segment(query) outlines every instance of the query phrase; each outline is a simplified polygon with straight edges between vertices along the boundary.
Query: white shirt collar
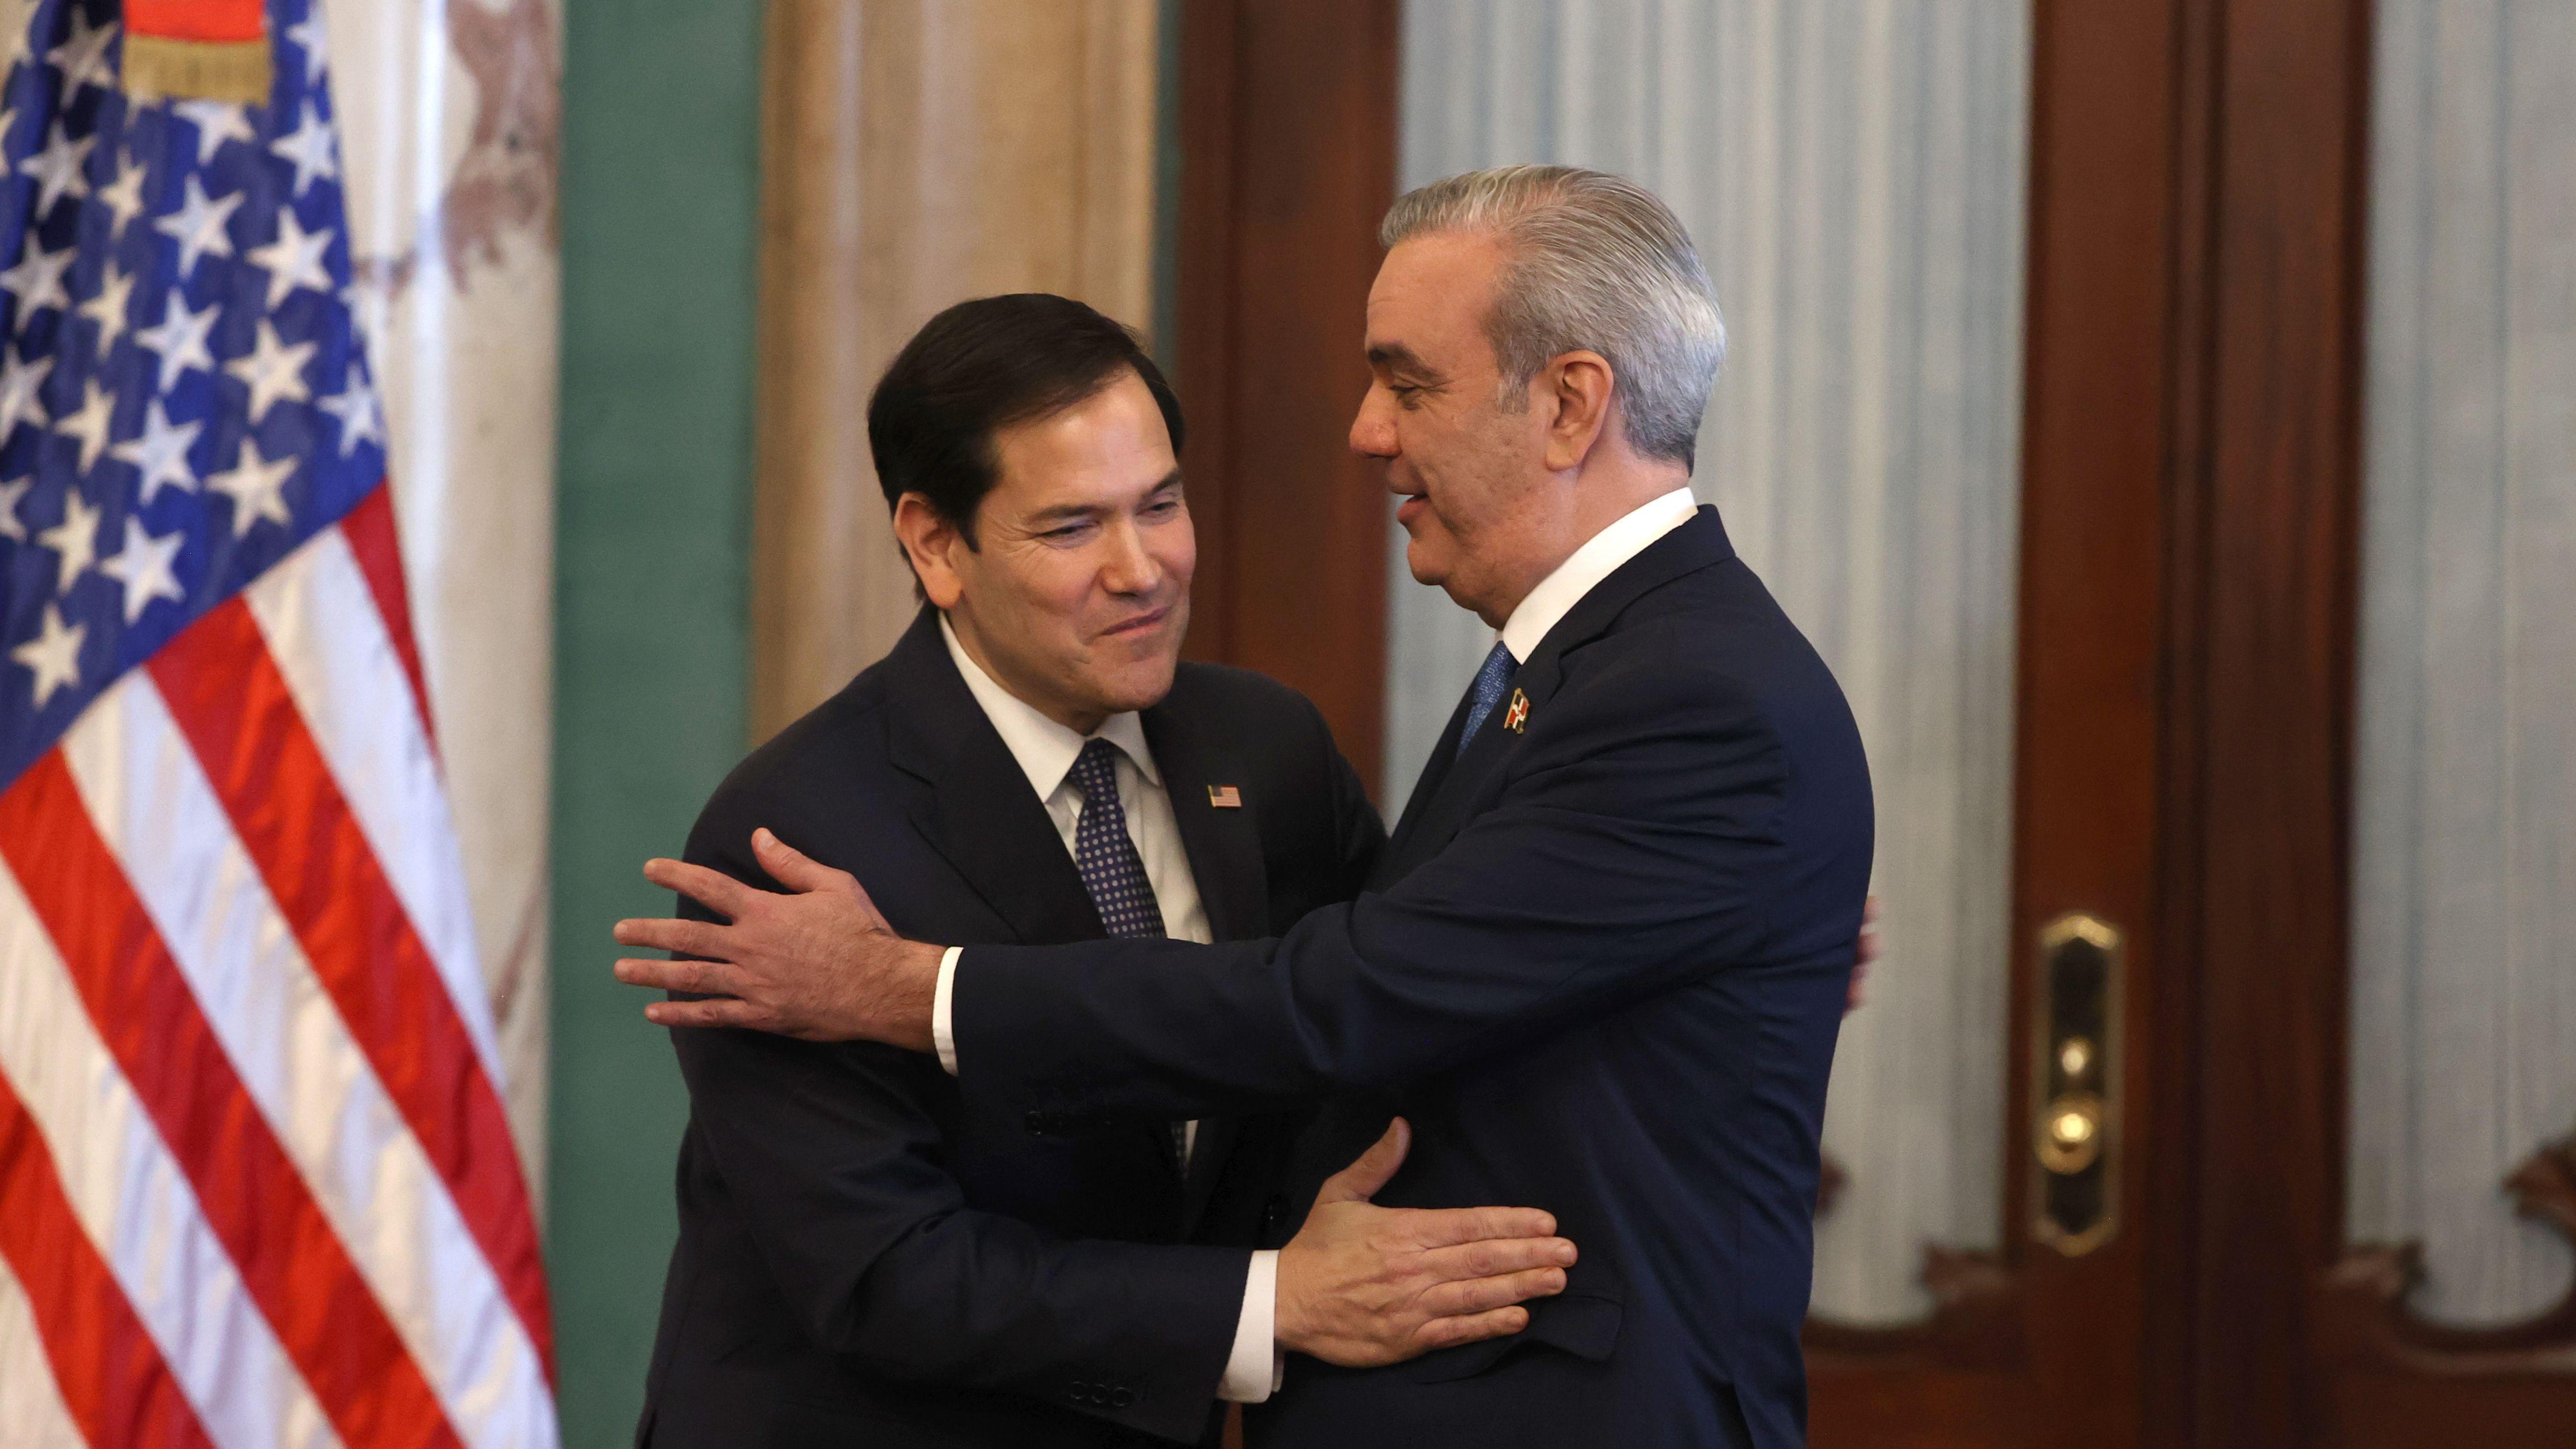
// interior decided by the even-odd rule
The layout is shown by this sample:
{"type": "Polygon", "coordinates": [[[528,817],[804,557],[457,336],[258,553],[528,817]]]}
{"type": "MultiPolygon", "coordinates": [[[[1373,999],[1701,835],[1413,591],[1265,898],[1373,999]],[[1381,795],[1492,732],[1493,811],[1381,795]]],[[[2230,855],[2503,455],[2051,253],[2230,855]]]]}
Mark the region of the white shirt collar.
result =
{"type": "MultiPolygon", "coordinates": [[[[939,629],[951,657],[968,688],[1027,777],[1041,801],[1048,800],[1063,783],[1088,738],[1050,718],[1000,685],[965,651],[943,611],[939,629]]],[[[1122,750],[1145,778],[1159,787],[1160,777],[1146,744],[1138,713],[1125,712],[1108,717],[1093,737],[1106,739],[1122,750]]]]}
{"type": "Polygon", "coordinates": [[[1550,631],[1593,588],[1656,541],[1691,518],[1699,506],[1689,488],[1682,487],[1651,500],[1604,527],[1533,588],[1507,619],[1499,635],[1517,663],[1525,663],[1550,631]]]}

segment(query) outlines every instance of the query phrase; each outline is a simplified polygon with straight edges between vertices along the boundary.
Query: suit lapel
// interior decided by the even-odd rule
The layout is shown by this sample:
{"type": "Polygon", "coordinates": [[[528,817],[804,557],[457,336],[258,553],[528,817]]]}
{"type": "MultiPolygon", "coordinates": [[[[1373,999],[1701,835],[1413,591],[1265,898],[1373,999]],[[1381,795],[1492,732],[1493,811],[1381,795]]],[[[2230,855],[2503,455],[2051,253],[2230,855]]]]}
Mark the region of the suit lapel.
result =
{"type": "MultiPolygon", "coordinates": [[[[1216,738],[1167,702],[1144,711],[1140,719],[1168,796],[1212,936],[1217,941],[1253,939],[1269,934],[1266,867],[1257,826],[1263,800],[1246,788],[1248,777],[1231,742],[1216,738]],[[1234,786],[1240,805],[1219,809],[1211,801],[1210,788],[1234,786]]],[[[1182,1225],[1183,1236],[1193,1231],[1240,1133],[1240,1121],[1230,1117],[1202,1118],[1186,1175],[1182,1225]]]]}
{"type": "Polygon", "coordinates": [[[1231,742],[1209,737],[1208,732],[1170,707],[1168,701],[1142,712],[1141,722],[1168,797],[1213,936],[1217,941],[1252,939],[1269,934],[1266,869],[1257,824],[1264,801],[1246,790],[1248,774],[1231,742]],[[1211,788],[1232,787],[1240,805],[1220,809],[1212,803],[1211,788]]]}
{"type": "Polygon", "coordinates": [[[1372,885],[1401,874],[1409,866],[1411,845],[1423,818],[1453,772],[1458,740],[1464,727],[1469,701],[1464,692],[1407,797],[1405,808],[1382,854],[1372,885]]]}
{"type": "MultiPolygon", "coordinates": [[[[1517,744],[1519,736],[1502,725],[1502,706],[1498,706],[1466,747],[1430,787],[1428,800],[1408,801],[1406,817],[1411,829],[1401,842],[1389,848],[1380,884],[1391,883],[1443,848],[1463,825],[1476,801],[1517,744]]],[[[1444,737],[1443,747],[1455,751],[1454,735],[1444,737]]]]}
{"type": "MultiPolygon", "coordinates": [[[[1686,521],[1645,548],[1586,593],[1544,637],[1514,676],[1513,688],[1527,701],[1529,720],[1540,716],[1563,684],[1562,660],[1567,653],[1608,631],[1633,602],[1660,586],[1734,556],[1716,509],[1703,505],[1686,521]]],[[[1445,847],[1473,817],[1522,735],[1503,723],[1512,696],[1508,695],[1449,768],[1440,769],[1462,728],[1467,702],[1461,701],[1385,855],[1376,886],[1387,886],[1445,847]]]]}
{"type": "Polygon", "coordinates": [[[1057,829],[1017,763],[961,679],[939,633],[937,612],[926,607],[887,659],[890,693],[902,704],[888,715],[891,762],[925,784],[910,810],[915,827],[1011,929],[1020,944],[1038,944],[1102,938],[1106,932],[1057,829]]]}

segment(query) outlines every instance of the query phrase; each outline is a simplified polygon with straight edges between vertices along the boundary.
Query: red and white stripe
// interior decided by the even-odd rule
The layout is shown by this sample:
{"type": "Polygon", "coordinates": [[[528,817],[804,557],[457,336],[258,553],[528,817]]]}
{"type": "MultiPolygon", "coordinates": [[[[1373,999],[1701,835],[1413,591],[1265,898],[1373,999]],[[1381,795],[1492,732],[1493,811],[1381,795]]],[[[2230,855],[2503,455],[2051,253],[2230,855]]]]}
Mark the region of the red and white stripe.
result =
{"type": "Polygon", "coordinates": [[[528,1192],[502,1112],[493,1035],[391,545],[390,501],[383,489],[95,700],[60,743],[0,795],[0,1335],[0,1444],[402,1445],[551,1446],[555,1438],[546,1293],[528,1192]]]}

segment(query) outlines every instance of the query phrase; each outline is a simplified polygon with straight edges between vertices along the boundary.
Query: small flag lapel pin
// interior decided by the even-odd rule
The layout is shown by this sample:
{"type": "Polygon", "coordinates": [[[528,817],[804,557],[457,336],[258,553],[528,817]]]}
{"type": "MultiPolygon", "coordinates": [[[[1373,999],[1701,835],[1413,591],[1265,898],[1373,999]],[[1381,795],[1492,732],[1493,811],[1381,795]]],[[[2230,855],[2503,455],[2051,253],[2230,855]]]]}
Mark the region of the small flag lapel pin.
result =
{"type": "Polygon", "coordinates": [[[1225,809],[1240,809],[1242,805],[1241,795],[1237,787],[1230,785],[1219,786],[1212,785],[1208,787],[1209,804],[1214,808],[1225,809]]]}
{"type": "Polygon", "coordinates": [[[1525,694],[1516,688],[1513,692],[1503,723],[1506,728],[1517,734],[1523,732],[1529,712],[1529,702],[1525,694]]]}

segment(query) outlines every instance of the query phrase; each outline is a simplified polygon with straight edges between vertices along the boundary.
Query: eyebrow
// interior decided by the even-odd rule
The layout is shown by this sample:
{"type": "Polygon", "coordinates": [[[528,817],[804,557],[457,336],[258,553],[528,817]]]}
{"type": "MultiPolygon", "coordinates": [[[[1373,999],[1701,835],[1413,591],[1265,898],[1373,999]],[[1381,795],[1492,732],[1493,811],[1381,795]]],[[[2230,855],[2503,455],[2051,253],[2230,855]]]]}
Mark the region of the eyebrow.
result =
{"type": "Polygon", "coordinates": [[[1366,351],[1367,360],[1373,365],[1407,372],[1426,378],[1436,378],[1440,374],[1403,343],[1383,343],[1369,346],[1366,351]]]}
{"type": "MultiPolygon", "coordinates": [[[[1112,511],[1103,505],[1091,504],[1062,504],[1038,510],[1028,517],[1025,527],[1041,527],[1058,522],[1085,519],[1112,511]]],[[[1183,482],[1181,470],[1176,467],[1155,483],[1145,496],[1149,499],[1155,495],[1180,486],[1183,482]]]]}

